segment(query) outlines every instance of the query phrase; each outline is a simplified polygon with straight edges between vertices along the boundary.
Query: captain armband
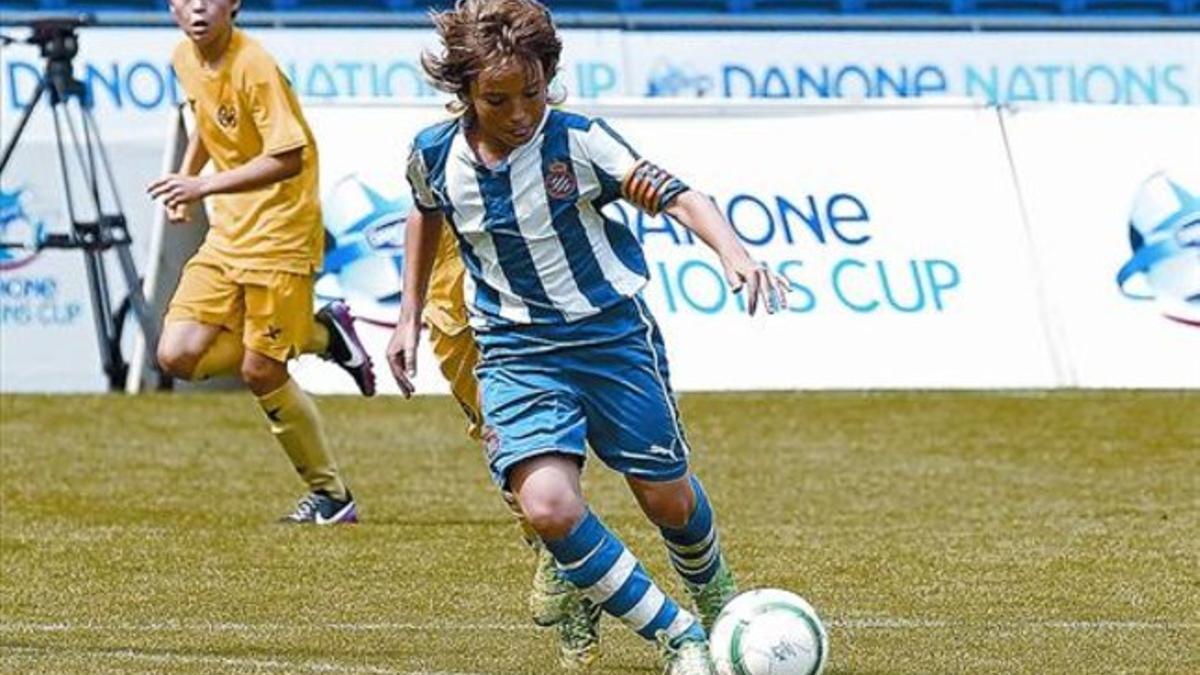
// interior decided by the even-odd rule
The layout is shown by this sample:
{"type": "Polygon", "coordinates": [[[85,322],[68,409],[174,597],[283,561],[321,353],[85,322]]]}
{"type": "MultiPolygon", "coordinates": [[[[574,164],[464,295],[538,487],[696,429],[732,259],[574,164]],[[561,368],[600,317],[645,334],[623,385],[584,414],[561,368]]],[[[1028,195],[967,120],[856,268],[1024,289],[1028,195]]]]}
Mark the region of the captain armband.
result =
{"type": "Polygon", "coordinates": [[[621,184],[622,196],[633,205],[650,215],[657,215],[679,194],[687,190],[687,186],[672,174],[645,159],[641,159],[627,174],[621,184]]]}

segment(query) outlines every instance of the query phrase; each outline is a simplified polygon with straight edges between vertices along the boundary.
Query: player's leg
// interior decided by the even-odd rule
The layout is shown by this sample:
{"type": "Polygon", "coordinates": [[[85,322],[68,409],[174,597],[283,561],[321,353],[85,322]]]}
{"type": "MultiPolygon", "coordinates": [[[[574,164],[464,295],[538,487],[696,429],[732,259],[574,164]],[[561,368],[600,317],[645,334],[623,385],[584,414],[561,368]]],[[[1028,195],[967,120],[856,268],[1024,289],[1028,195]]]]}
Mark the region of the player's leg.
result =
{"type": "Polygon", "coordinates": [[[616,427],[609,425],[598,428],[620,452],[621,469],[647,517],[660,528],[672,565],[681,576],[706,629],[711,628],[721,610],[736,593],[736,583],[724,561],[712,506],[702,485],[687,469],[688,445],[671,385],[665,346],[657,324],[642,301],[638,299],[632,303],[640,329],[635,340],[619,353],[619,359],[631,366],[619,375],[619,385],[611,388],[613,395],[600,401],[600,405],[608,406],[607,415],[619,421],[627,410],[639,410],[638,424],[616,427]],[[665,453],[678,461],[674,466],[663,463],[665,453]]]}
{"type": "Polygon", "coordinates": [[[206,260],[204,253],[198,253],[186,265],[170,303],[156,350],[157,360],[164,373],[179,379],[200,380],[215,376],[237,374],[243,351],[240,333],[243,313],[239,287],[223,273],[221,266],[206,260]]]}
{"type": "Polygon", "coordinates": [[[237,373],[242,359],[243,349],[240,336],[222,326],[181,319],[165,321],[157,348],[157,359],[163,373],[178,379],[193,381],[203,380],[213,376],[232,375],[237,373]]]}
{"type": "Polygon", "coordinates": [[[357,522],[357,511],[353,497],[341,477],[327,439],[319,413],[313,401],[288,374],[287,360],[300,352],[308,341],[311,328],[312,278],[308,276],[277,272],[265,274],[267,278],[254,278],[244,287],[246,312],[244,340],[245,353],[241,367],[242,379],[255,395],[269,422],[271,431],[308,487],[310,493],[300,501],[295,511],[285,518],[285,522],[325,524],[357,522]]]}
{"type": "Polygon", "coordinates": [[[363,396],[374,396],[376,389],[376,381],[372,362],[356,331],[353,317],[347,305],[340,301],[334,301],[327,304],[316,313],[309,339],[302,347],[302,352],[314,354],[339,366],[352,377],[363,396]]]}
{"type": "MultiPolygon", "coordinates": [[[[600,459],[624,475],[648,518],[661,528],[674,566],[687,580],[689,576],[706,583],[687,584],[706,630],[729,598],[712,595],[718,588],[710,583],[723,564],[711,508],[702,490],[693,489],[688,466],[688,446],[671,389],[664,348],[656,326],[640,300],[629,303],[608,316],[620,338],[590,348],[588,360],[581,362],[574,370],[583,399],[589,431],[588,440],[600,459]],[[712,589],[701,596],[699,590],[712,589]]],[[[732,592],[732,576],[723,573],[720,578],[731,582],[719,588],[732,592]]]]}
{"type": "Polygon", "coordinates": [[[511,487],[532,527],[553,555],[562,574],[587,599],[647,639],[660,641],[674,674],[711,674],[704,631],[697,619],[664,594],[625,545],[586,507],[579,482],[588,424],[577,385],[569,380],[578,360],[589,356],[569,349],[565,354],[489,363],[486,357],[478,370],[486,423],[496,433],[496,442],[489,447],[489,464],[497,484],[511,487]]]}
{"type": "Polygon", "coordinates": [[[667,656],[672,675],[708,675],[713,672],[707,654],[705,634],[697,619],[677,604],[656,585],[640,562],[586,505],[579,484],[580,467],[575,459],[558,453],[533,457],[514,466],[509,474],[512,487],[530,521],[556,559],[560,570],[589,602],[599,606],[646,639],[658,641],[667,656]]]}
{"type": "Polygon", "coordinates": [[[671,564],[681,577],[706,630],[710,630],[720,612],[737,592],[736,582],[724,561],[712,506],[700,481],[692,473],[682,478],[662,482],[627,476],[627,481],[647,517],[660,528],[671,564]]]}
{"type": "MultiPolygon", "coordinates": [[[[477,379],[474,372],[479,360],[479,352],[471,329],[467,326],[455,332],[444,331],[431,321],[429,328],[429,344],[438,362],[440,370],[450,385],[451,392],[467,419],[467,435],[474,440],[485,442],[477,379]]],[[[506,490],[500,490],[504,501],[516,520],[523,539],[535,554],[536,562],[529,602],[532,617],[535,623],[542,626],[556,625],[563,621],[570,600],[567,596],[573,589],[557,572],[553,557],[545,548],[525,517],[514,495],[506,490]]],[[[573,645],[572,649],[581,649],[587,646],[573,645]]]]}
{"type": "Polygon", "coordinates": [[[479,362],[479,355],[473,332],[469,327],[465,327],[460,331],[452,333],[443,330],[434,325],[429,325],[429,343],[441,372],[449,384],[451,392],[467,420],[466,434],[473,440],[482,442],[483,436],[478,382],[474,371],[479,362]]]}

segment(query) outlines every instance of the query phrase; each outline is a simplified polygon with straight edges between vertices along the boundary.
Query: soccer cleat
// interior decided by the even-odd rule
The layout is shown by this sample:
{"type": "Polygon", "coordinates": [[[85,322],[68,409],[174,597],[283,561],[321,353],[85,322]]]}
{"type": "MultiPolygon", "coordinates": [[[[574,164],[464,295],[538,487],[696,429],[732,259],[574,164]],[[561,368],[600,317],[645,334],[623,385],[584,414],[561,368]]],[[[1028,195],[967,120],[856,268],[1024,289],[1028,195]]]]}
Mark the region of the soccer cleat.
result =
{"type": "Polygon", "coordinates": [[[575,591],[574,587],[559,574],[553,555],[538,541],[532,545],[538,556],[529,597],[529,605],[534,623],[543,627],[555,626],[565,619],[575,591]]]}
{"type": "Polygon", "coordinates": [[[706,631],[711,631],[714,623],[723,608],[737,593],[736,582],[722,557],[718,564],[713,576],[706,584],[695,584],[685,581],[685,586],[692,599],[702,625],[706,631]]]}
{"type": "Polygon", "coordinates": [[[375,395],[376,385],[372,362],[354,327],[354,319],[345,303],[338,301],[332,301],[320,309],[314,317],[329,330],[329,347],[321,357],[336,364],[350,374],[362,394],[368,397],[375,395]]]}
{"type": "Polygon", "coordinates": [[[584,598],[581,594],[574,590],[567,595],[569,599],[564,609],[564,615],[558,624],[559,638],[559,663],[564,670],[586,670],[599,658],[599,627],[602,611],[601,607],[584,598]]]}
{"type": "Polygon", "coordinates": [[[712,659],[707,640],[697,631],[691,631],[680,638],[673,644],[667,637],[665,632],[660,631],[658,638],[659,650],[664,666],[663,675],[718,675],[712,659]]]}
{"type": "Polygon", "coordinates": [[[358,522],[356,504],[351,494],[347,491],[346,500],[337,500],[324,490],[317,490],[300,499],[293,513],[282,518],[280,522],[291,524],[310,524],[321,525],[350,524],[358,522]]]}

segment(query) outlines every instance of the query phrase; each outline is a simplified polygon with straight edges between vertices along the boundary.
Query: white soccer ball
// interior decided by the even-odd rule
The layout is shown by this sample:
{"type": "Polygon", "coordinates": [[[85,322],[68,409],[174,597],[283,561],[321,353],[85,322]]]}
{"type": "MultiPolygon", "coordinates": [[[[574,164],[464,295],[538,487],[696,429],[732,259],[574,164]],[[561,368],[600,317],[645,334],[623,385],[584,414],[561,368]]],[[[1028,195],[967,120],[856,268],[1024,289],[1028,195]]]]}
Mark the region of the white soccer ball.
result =
{"type": "Polygon", "coordinates": [[[828,660],[828,640],[825,628],[813,607],[799,595],[780,589],[759,589],[741,593],[726,605],[715,623],[710,635],[710,647],[719,675],[819,675],[828,660]]]}

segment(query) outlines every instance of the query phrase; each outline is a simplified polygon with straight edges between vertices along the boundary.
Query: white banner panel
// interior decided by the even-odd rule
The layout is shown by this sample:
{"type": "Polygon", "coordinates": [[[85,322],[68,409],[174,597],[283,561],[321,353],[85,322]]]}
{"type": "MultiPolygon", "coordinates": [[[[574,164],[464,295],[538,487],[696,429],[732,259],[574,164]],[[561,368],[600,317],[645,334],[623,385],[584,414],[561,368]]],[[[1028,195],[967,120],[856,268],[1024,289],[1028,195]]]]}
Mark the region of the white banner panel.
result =
{"type": "MultiPolygon", "coordinates": [[[[674,382],[680,390],[836,387],[1042,387],[1055,385],[1055,371],[1044,335],[1015,191],[995,111],[979,107],[894,108],[810,107],[758,108],[751,117],[731,117],[728,107],[642,107],[635,112],[616,108],[605,116],[637,149],[712,195],[753,252],[794,282],[793,307],[782,316],[747,318],[737,299],[726,290],[716,258],[679,225],[664,218],[646,218],[628,208],[612,208],[611,215],[628,223],[645,243],[653,278],[645,293],[667,336],[674,382]]],[[[341,247],[350,248],[356,237],[394,245],[327,274],[317,285],[324,297],[348,296],[359,312],[394,320],[399,264],[379,262],[400,253],[394,247],[399,221],[411,202],[401,173],[405,145],[432,111],[408,108],[330,108],[310,105],[309,116],[321,144],[327,223],[341,247]]],[[[321,391],[349,391],[349,382],[324,364],[308,362],[297,372],[306,386],[321,391]]],[[[365,330],[381,367],[387,329],[365,330]]],[[[432,359],[425,355],[422,387],[441,389],[432,359]]]]}
{"type": "MultiPolygon", "coordinates": [[[[635,230],[647,248],[652,276],[646,295],[667,333],[675,381],[681,390],[844,387],[1200,386],[1195,303],[1200,294],[1191,206],[1200,165],[1200,109],[1193,107],[1052,107],[1003,112],[1031,227],[1025,228],[996,110],[962,105],[765,103],[593,104],[641,151],[712,195],[752,251],[793,281],[792,309],[782,316],[748,318],[724,287],[716,259],[677,224],[614,205],[609,214],[635,230]]],[[[322,148],[322,196],[333,247],[317,287],[319,301],[345,296],[368,322],[389,323],[397,315],[403,257],[401,221],[411,202],[402,174],[406,144],[416,130],[442,114],[437,105],[309,105],[307,111],[322,148]]],[[[0,388],[7,390],[93,390],[103,386],[79,254],[0,248],[0,388]]],[[[38,227],[55,230],[64,218],[54,164],[20,158],[16,184],[6,172],[0,222],[4,242],[26,241],[38,227]]],[[[163,160],[152,150],[126,138],[109,145],[124,178],[126,210],[150,209],[139,193],[163,160]]],[[[314,391],[350,391],[345,374],[307,358],[296,373],[314,391]]],[[[363,326],[386,390],[394,390],[382,358],[389,328],[363,326]]],[[[428,352],[419,384],[424,392],[446,390],[428,352]]],[[[148,233],[134,231],[138,250],[150,240],[148,233]]],[[[33,145],[32,156],[46,156],[49,146],[33,145]]]]}
{"type": "Polygon", "coordinates": [[[959,96],[994,102],[1120,103],[1125,104],[1192,105],[1200,103],[1200,33],[1185,33],[839,32],[631,32],[624,35],[628,56],[626,76],[630,95],[792,98],[869,98],[959,96]]]}
{"type": "Polygon", "coordinates": [[[781,317],[742,317],[738,301],[725,291],[717,261],[702,243],[692,243],[681,226],[631,214],[630,221],[645,243],[654,277],[646,294],[666,333],[675,383],[682,389],[734,389],[836,387],[1052,387],[1056,374],[1039,324],[1038,303],[1020,228],[1020,211],[994,109],[964,107],[871,109],[836,108],[733,121],[715,112],[685,119],[627,117],[612,122],[639,150],[713,196],[754,256],[765,260],[793,282],[792,308],[781,317]]]}
{"type": "MultiPolygon", "coordinates": [[[[46,249],[39,252],[34,249],[38,234],[67,234],[71,224],[56,145],[52,138],[29,136],[17,146],[0,184],[0,391],[100,391],[108,387],[101,364],[83,251],[79,250],[46,249]]],[[[143,187],[159,173],[164,146],[156,141],[127,138],[106,145],[113,165],[117,193],[124,207],[133,243],[131,250],[139,267],[145,259],[152,206],[143,187]]],[[[95,221],[95,214],[79,173],[80,161],[69,136],[64,136],[76,216],[81,221],[95,221]]],[[[127,294],[114,250],[104,255],[114,309],[127,294]]],[[[100,182],[106,213],[114,213],[107,181],[100,182]]],[[[38,112],[35,119],[50,121],[49,108],[38,112]]],[[[155,122],[157,128],[166,128],[161,115],[155,122]]]]}
{"type": "Polygon", "coordinates": [[[1200,108],[1032,108],[1022,108],[1005,117],[1015,164],[1061,344],[1070,361],[1071,384],[1082,386],[1200,387],[1200,108]]]}

